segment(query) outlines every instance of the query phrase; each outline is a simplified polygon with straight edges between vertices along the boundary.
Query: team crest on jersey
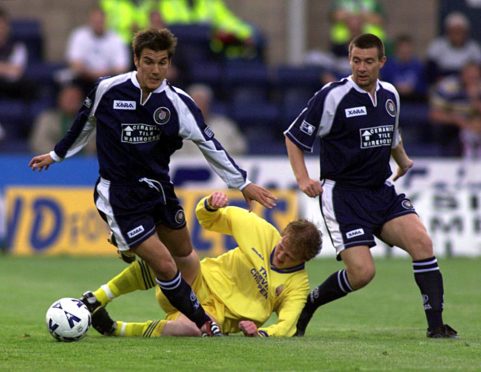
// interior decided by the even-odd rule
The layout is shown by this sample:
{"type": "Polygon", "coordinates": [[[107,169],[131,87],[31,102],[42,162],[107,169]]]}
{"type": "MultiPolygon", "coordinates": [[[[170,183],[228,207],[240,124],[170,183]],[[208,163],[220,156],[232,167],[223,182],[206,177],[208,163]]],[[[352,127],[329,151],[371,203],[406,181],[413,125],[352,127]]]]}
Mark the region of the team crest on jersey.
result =
{"type": "Polygon", "coordinates": [[[166,107],[160,107],[155,110],[155,111],[153,115],[153,118],[155,122],[159,125],[163,125],[167,124],[170,119],[171,115],[171,114],[170,110],[166,107]]]}
{"type": "Polygon", "coordinates": [[[360,135],[361,149],[373,148],[378,147],[387,146],[391,146],[393,137],[393,133],[394,125],[382,125],[382,126],[366,128],[359,129],[360,135]]]}
{"type": "Polygon", "coordinates": [[[393,100],[392,99],[388,99],[385,104],[386,110],[390,116],[395,117],[396,115],[396,106],[393,100]]]}
{"type": "Polygon", "coordinates": [[[135,101],[119,100],[114,100],[113,103],[113,109],[118,110],[136,110],[136,103],[135,101]]]}
{"type": "Polygon", "coordinates": [[[367,110],[365,106],[360,106],[358,107],[354,107],[345,109],[345,112],[346,118],[361,116],[367,115],[367,110]]]}

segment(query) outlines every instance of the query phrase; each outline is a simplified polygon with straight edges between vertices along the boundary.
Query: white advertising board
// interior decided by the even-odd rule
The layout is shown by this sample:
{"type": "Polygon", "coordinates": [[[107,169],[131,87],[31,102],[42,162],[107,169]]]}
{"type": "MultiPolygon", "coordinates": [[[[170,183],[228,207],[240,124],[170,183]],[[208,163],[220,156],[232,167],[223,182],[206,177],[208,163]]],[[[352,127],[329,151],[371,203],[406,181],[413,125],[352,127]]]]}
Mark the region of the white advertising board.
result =
{"type": "MultiPolygon", "coordinates": [[[[415,159],[415,165],[408,174],[396,182],[396,189],[400,192],[405,192],[413,202],[419,215],[425,224],[432,238],[437,256],[456,255],[476,256],[481,255],[481,163],[469,163],[453,159],[415,159]]],[[[282,189],[296,189],[296,184],[287,157],[245,157],[237,159],[239,165],[246,170],[251,180],[264,186],[282,189]]],[[[224,188],[223,182],[216,176],[203,159],[179,158],[172,163],[172,173],[183,187],[224,188]],[[189,171],[195,169],[194,173],[189,171]]],[[[300,208],[300,216],[316,221],[324,235],[324,247],[321,255],[334,255],[335,253],[327,235],[319,210],[317,199],[311,199],[299,192],[300,208]]],[[[406,255],[399,249],[391,249],[380,242],[373,250],[374,255],[406,255]]],[[[309,157],[305,160],[312,178],[319,176],[319,162],[317,157],[309,157]]]]}

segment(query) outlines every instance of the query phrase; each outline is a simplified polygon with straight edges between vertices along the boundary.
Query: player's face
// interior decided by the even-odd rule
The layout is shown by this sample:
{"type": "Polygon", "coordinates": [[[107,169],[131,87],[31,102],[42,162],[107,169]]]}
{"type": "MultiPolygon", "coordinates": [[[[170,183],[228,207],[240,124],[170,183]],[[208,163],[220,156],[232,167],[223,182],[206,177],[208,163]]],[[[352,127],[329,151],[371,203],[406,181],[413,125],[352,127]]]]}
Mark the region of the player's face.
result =
{"type": "Polygon", "coordinates": [[[151,92],[158,88],[166,77],[170,64],[170,60],[167,51],[155,51],[147,48],[143,49],[139,58],[134,55],[134,62],[137,69],[137,78],[143,91],[151,92]]]}
{"type": "Polygon", "coordinates": [[[296,253],[289,244],[289,240],[288,236],[283,236],[281,240],[276,247],[274,252],[273,259],[273,263],[275,267],[280,269],[293,267],[301,264],[305,262],[302,258],[297,257],[296,253]]]}
{"type": "Polygon", "coordinates": [[[352,76],[354,81],[358,86],[367,91],[372,91],[375,89],[377,80],[379,77],[379,73],[385,62],[386,57],[379,58],[378,53],[378,49],[374,47],[372,48],[364,49],[353,47],[350,53],[350,63],[352,71],[352,76]]]}

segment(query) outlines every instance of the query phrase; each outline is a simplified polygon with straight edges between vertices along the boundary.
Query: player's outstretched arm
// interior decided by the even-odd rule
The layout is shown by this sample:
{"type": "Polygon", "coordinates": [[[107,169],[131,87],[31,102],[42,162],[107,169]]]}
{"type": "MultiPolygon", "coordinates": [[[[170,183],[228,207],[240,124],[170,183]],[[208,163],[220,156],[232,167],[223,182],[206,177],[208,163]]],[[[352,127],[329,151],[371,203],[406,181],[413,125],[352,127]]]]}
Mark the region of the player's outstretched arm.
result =
{"type": "Polygon", "coordinates": [[[29,163],[28,166],[34,171],[39,170],[37,171],[47,170],[52,163],[54,163],[54,161],[51,157],[49,153],[41,155],[39,155],[32,158],[29,163]]]}
{"type": "Polygon", "coordinates": [[[268,190],[260,186],[253,183],[250,183],[241,190],[242,193],[247,203],[249,210],[252,210],[252,201],[257,201],[262,205],[267,208],[272,208],[276,206],[276,202],[277,198],[268,190]]]}

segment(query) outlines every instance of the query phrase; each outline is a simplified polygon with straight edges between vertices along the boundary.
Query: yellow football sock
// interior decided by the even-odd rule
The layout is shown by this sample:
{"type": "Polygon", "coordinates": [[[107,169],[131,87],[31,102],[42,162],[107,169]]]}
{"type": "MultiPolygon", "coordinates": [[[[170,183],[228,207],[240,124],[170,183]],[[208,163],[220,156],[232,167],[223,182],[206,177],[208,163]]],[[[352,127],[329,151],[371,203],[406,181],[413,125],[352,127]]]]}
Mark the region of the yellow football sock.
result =
{"type": "Polygon", "coordinates": [[[141,336],[144,337],[157,337],[161,336],[167,320],[162,320],[152,321],[151,320],[141,323],[127,322],[117,321],[116,327],[114,332],[114,336],[129,337],[141,336]]]}
{"type": "Polygon", "coordinates": [[[152,271],[144,261],[140,260],[141,261],[136,261],[131,264],[119,274],[112,279],[106,284],[103,285],[94,292],[94,294],[99,302],[104,306],[110,302],[113,298],[138,290],[146,290],[155,286],[155,277],[152,271]]]}

